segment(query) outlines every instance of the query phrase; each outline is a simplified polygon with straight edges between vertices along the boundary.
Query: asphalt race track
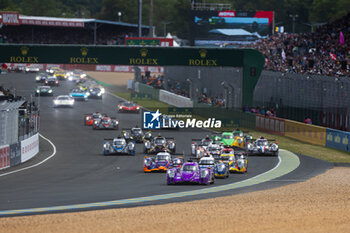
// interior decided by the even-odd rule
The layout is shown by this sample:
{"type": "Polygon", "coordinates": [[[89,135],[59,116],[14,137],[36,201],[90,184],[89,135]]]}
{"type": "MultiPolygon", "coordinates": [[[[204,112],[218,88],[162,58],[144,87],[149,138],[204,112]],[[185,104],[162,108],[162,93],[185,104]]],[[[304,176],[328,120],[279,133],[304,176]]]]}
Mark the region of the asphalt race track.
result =
{"type": "MultiPolygon", "coordinates": [[[[166,175],[162,173],[144,174],[143,169],[143,145],[138,143],[135,156],[102,156],[103,137],[117,137],[123,128],[129,128],[140,124],[140,114],[117,113],[116,107],[120,100],[111,94],[106,94],[102,100],[91,99],[87,102],[76,102],[74,108],[53,108],[52,97],[40,97],[41,124],[40,133],[55,145],[57,152],[54,157],[39,166],[10,175],[0,176],[0,211],[78,204],[116,200],[135,198],[202,189],[238,182],[258,175],[274,168],[280,160],[276,157],[249,157],[249,168],[247,174],[231,174],[229,179],[216,179],[213,186],[202,186],[186,185],[170,186],[166,185],[166,175]],[[112,116],[116,116],[120,123],[118,131],[95,131],[89,126],[83,126],[83,114],[98,111],[112,116]]],[[[123,207],[150,204],[193,200],[271,188],[304,180],[320,173],[331,167],[329,163],[299,155],[300,166],[291,173],[274,180],[248,187],[233,190],[165,200],[123,205],[123,207]]],[[[38,85],[35,81],[35,74],[8,74],[0,76],[0,83],[7,87],[15,87],[18,95],[29,96],[34,93],[34,88],[38,85]]],[[[208,133],[199,129],[192,132],[188,130],[160,131],[163,136],[175,137],[177,144],[177,153],[190,154],[190,148],[191,138],[202,138],[208,133]]],[[[55,95],[67,94],[75,84],[68,81],[62,81],[60,86],[55,88],[55,95]]],[[[53,150],[52,146],[41,137],[40,142],[40,150],[50,155],[53,150]]],[[[0,175],[7,172],[2,170],[0,175]]],[[[27,164],[33,163],[34,159],[27,164]]]]}

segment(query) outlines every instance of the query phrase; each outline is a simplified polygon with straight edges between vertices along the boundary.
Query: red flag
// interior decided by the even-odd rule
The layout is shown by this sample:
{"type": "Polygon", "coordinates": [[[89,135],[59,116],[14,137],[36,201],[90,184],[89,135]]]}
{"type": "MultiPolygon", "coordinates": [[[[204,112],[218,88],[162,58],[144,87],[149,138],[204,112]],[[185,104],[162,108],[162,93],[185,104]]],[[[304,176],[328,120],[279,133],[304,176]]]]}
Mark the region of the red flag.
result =
{"type": "Polygon", "coordinates": [[[334,61],[336,61],[337,60],[336,55],[330,52],[330,58],[334,61]]]}

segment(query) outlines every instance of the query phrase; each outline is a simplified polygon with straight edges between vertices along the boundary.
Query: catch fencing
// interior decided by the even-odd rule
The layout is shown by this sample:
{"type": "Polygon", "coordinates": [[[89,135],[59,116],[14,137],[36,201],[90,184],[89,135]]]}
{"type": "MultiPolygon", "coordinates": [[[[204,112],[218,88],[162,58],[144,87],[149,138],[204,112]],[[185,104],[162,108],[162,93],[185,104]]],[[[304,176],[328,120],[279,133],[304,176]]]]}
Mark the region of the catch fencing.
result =
{"type": "Polygon", "coordinates": [[[278,117],[300,121],[304,121],[305,117],[310,117],[314,124],[321,125],[326,127],[335,128],[343,130],[350,130],[350,77],[333,77],[317,75],[298,74],[267,71],[263,71],[257,84],[254,93],[254,105],[267,108],[272,107],[276,109],[278,117]]]}

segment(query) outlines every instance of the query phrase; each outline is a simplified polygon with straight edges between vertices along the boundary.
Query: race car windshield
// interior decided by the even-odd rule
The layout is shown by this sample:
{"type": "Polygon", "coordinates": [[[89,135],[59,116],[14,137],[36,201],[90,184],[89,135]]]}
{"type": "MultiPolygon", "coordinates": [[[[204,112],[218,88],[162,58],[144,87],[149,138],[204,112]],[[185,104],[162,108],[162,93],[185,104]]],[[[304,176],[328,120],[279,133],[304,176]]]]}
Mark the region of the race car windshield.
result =
{"type": "Polygon", "coordinates": [[[159,138],[155,139],[155,144],[157,145],[161,145],[166,143],[166,140],[163,138],[159,138]]]}
{"type": "Polygon", "coordinates": [[[109,118],[105,118],[101,121],[103,121],[103,123],[109,123],[110,121],[110,119],[109,118]]]}
{"type": "Polygon", "coordinates": [[[114,144],[114,145],[118,145],[116,146],[121,145],[125,145],[125,141],[121,140],[117,140],[119,141],[115,141],[114,144]]]}
{"type": "Polygon", "coordinates": [[[233,139],[233,135],[223,135],[222,138],[227,139],[233,139]]]}
{"type": "Polygon", "coordinates": [[[202,143],[203,146],[208,146],[211,142],[211,140],[203,140],[202,143]]]}
{"type": "Polygon", "coordinates": [[[234,135],[236,137],[243,137],[243,133],[241,132],[235,132],[234,135]]]}
{"type": "Polygon", "coordinates": [[[166,160],[166,161],[170,160],[170,159],[169,155],[158,155],[157,154],[156,159],[160,161],[161,160],[166,160]]]}
{"type": "Polygon", "coordinates": [[[197,171],[197,166],[193,165],[184,165],[182,168],[183,171],[197,171]]]}
{"type": "Polygon", "coordinates": [[[78,93],[82,93],[85,92],[80,89],[73,89],[72,92],[78,93]]]}
{"type": "Polygon", "coordinates": [[[127,107],[133,107],[134,105],[134,103],[130,102],[124,102],[124,104],[123,105],[127,107]]]}
{"type": "Polygon", "coordinates": [[[56,98],[59,100],[70,100],[70,98],[65,96],[61,97],[56,98]]]}
{"type": "Polygon", "coordinates": [[[269,143],[265,140],[260,140],[258,141],[257,142],[257,146],[267,146],[268,144],[269,143]]]}
{"type": "Polygon", "coordinates": [[[132,129],[132,132],[136,135],[141,135],[142,134],[142,130],[139,128],[136,128],[132,129]]]}
{"type": "Polygon", "coordinates": [[[97,114],[95,113],[91,116],[93,116],[93,118],[97,119],[95,118],[100,118],[101,116],[101,114],[97,114]]]}
{"type": "Polygon", "coordinates": [[[198,163],[201,165],[213,165],[214,163],[214,161],[212,160],[202,160],[198,163]]]}
{"type": "Polygon", "coordinates": [[[230,159],[230,157],[227,156],[219,158],[224,161],[229,161],[230,159]]]}
{"type": "Polygon", "coordinates": [[[48,90],[52,88],[45,86],[39,87],[40,90],[48,90]]]}
{"type": "Polygon", "coordinates": [[[98,88],[93,88],[89,90],[92,92],[100,92],[100,89],[98,88]]]}

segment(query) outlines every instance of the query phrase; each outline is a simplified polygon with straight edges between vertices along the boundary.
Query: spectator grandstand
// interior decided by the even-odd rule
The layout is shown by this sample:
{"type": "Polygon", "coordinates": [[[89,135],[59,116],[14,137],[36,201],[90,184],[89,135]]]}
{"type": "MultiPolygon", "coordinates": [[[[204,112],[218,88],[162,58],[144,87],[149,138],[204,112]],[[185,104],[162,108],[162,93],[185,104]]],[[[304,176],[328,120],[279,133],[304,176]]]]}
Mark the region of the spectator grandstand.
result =
{"type": "MultiPolygon", "coordinates": [[[[0,28],[0,43],[14,43],[19,44],[23,43],[28,44],[90,44],[113,45],[117,45],[124,44],[124,38],[127,36],[132,37],[138,35],[138,25],[134,24],[95,19],[67,18],[28,16],[20,15],[17,13],[13,14],[18,17],[17,24],[6,24],[0,15],[0,23],[2,24],[2,28],[0,28]]],[[[149,33],[149,26],[142,26],[142,34],[145,35],[149,33]]]]}
{"type": "Polygon", "coordinates": [[[316,74],[330,76],[350,76],[350,17],[350,13],[344,17],[331,23],[322,26],[312,33],[302,33],[298,34],[278,33],[252,44],[246,45],[241,45],[241,47],[248,47],[257,49],[264,54],[266,62],[265,69],[275,71],[306,74],[316,74]]]}

